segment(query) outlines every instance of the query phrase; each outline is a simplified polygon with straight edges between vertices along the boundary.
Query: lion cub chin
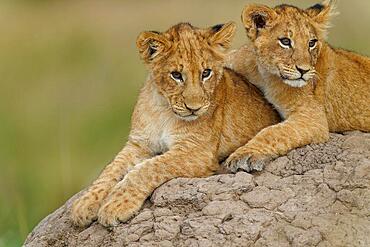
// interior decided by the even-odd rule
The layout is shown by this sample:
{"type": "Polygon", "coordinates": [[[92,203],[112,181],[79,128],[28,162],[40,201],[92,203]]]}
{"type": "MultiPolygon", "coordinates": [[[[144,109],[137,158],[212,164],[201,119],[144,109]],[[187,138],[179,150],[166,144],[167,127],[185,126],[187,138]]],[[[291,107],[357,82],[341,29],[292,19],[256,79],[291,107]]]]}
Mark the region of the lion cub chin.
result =
{"type": "Polygon", "coordinates": [[[126,145],[110,164],[106,167],[98,178],[73,204],[71,216],[76,225],[86,226],[96,219],[105,226],[113,226],[126,221],[136,213],[153,190],[165,182],[177,177],[204,177],[212,174],[219,169],[219,161],[223,160],[235,150],[247,142],[259,131],[265,127],[280,122],[278,115],[264,99],[257,89],[229,69],[224,69],[224,58],[226,50],[229,46],[235,31],[235,23],[229,23],[204,29],[196,28],[185,22],[171,27],[167,32],[142,32],[137,39],[137,46],[142,57],[149,69],[149,76],[141,92],[132,116],[132,128],[126,145]]]}
{"type": "Polygon", "coordinates": [[[226,162],[226,167],[245,166],[246,161],[252,167],[279,155],[284,155],[290,150],[308,144],[327,141],[329,137],[329,131],[340,132],[353,130],[370,131],[370,58],[340,49],[332,48],[325,40],[330,17],[335,13],[334,1],[325,1],[321,4],[317,4],[307,9],[302,9],[289,5],[280,5],[273,8],[263,5],[252,4],[245,7],[242,14],[242,20],[251,43],[230,54],[228,63],[236,71],[247,78],[264,92],[265,97],[274,105],[284,119],[282,123],[264,129],[259,133],[247,144],[236,151],[226,162]]]}

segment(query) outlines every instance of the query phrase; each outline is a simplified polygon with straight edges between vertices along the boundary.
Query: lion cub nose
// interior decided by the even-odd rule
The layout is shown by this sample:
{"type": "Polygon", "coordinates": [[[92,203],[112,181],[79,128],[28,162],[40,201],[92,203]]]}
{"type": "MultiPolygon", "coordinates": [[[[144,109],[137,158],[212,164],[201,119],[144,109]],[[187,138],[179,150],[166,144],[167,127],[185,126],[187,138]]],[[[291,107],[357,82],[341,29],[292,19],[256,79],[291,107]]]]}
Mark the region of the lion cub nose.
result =
{"type": "Polygon", "coordinates": [[[201,104],[195,104],[197,103],[193,104],[185,103],[185,107],[190,111],[195,112],[199,110],[202,106],[201,104]]]}
{"type": "Polygon", "coordinates": [[[308,72],[310,71],[310,69],[306,67],[302,67],[296,66],[296,68],[300,73],[302,76],[308,72]]]}

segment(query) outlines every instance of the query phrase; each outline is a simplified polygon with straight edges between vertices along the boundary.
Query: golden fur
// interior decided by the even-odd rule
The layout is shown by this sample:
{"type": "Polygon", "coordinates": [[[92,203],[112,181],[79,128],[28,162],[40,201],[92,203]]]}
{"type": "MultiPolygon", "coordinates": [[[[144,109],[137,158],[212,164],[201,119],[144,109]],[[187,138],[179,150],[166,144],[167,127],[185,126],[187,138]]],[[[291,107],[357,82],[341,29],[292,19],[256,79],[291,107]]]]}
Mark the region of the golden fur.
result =
{"type": "Polygon", "coordinates": [[[137,45],[143,59],[149,68],[149,76],[140,94],[132,116],[132,127],[127,144],[80,198],[75,201],[72,210],[72,219],[78,225],[87,225],[96,219],[105,226],[111,226],[127,220],[140,209],[143,203],[153,190],[168,180],[178,177],[200,177],[209,176],[219,169],[219,163],[239,147],[245,144],[260,130],[280,121],[279,116],[265,100],[257,88],[229,69],[224,69],[224,57],[235,30],[235,23],[230,23],[205,29],[199,29],[185,23],[174,26],[164,33],[150,32],[142,32],[138,38],[137,45]],[[213,70],[209,75],[207,69],[213,70]]]}
{"type": "Polygon", "coordinates": [[[333,1],[327,1],[304,10],[288,5],[281,5],[273,8],[263,5],[250,5],[245,7],[242,14],[242,20],[251,43],[230,54],[228,62],[233,69],[244,76],[261,90],[270,103],[272,103],[279,112],[284,121],[276,125],[265,128],[253,139],[230,156],[226,163],[227,167],[234,171],[240,168],[254,169],[257,163],[259,168],[263,162],[279,155],[284,155],[290,150],[307,144],[324,142],[328,139],[329,131],[338,132],[354,130],[370,131],[370,59],[345,50],[333,48],[325,41],[326,31],[329,25],[329,19],[334,13],[333,1]]]}

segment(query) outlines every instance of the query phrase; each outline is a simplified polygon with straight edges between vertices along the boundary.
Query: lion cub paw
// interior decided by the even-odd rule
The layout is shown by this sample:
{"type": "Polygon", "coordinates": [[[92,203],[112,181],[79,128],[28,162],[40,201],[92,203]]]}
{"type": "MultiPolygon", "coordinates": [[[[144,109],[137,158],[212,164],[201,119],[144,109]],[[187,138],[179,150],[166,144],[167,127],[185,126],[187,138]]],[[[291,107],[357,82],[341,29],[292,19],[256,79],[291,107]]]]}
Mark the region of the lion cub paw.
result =
{"type": "Polygon", "coordinates": [[[137,193],[129,193],[123,190],[117,190],[109,195],[107,199],[101,207],[98,212],[98,219],[99,223],[107,227],[112,226],[117,226],[120,222],[124,223],[135,215],[140,209],[145,200],[145,198],[142,200],[138,199],[137,193]]]}
{"type": "Polygon", "coordinates": [[[240,149],[230,155],[224,163],[225,168],[229,170],[231,172],[235,173],[239,171],[251,172],[256,171],[262,171],[267,163],[268,163],[272,160],[272,156],[257,154],[254,153],[245,149],[240,149]]]}
{"type": "Polygon", "coordinates": [[[101,202],[91,193],[87,192],[75,201],[73,204],[71,212],[71,217],[74,224],[80,226],[86,226],[90,225],[93,221],[97,219],[97,215],[100,205],[101,202]]]}

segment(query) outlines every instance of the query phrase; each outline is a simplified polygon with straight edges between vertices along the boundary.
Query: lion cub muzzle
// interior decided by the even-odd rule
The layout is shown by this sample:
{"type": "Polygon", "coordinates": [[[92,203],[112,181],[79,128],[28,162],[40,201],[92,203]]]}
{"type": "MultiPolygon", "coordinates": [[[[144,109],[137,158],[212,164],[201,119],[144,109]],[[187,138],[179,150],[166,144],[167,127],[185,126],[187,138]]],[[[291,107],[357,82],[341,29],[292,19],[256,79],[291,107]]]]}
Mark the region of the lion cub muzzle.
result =
{"type": "Polygon", "coordinates": [[[305,86],[308,82],[310,80],[314,78],[316,74],[316,73],[315,69],[310,66],[304,65],[284,66],[284,65],[279,69],[280,71],[280,76],[285,84],[287,84],[293,87],[301,87],[305,86]]]}
{"type": "Polygon", "coordinates": [[[172,108],[178,117],[182,118],[184,120],[191,121],[196,119],[207,112],[210,105],[210,101],[207,98],[206,94],[203,89],[199,82],[194,83],[189,83],[185,88],[181,95],[181,98],[178,98],[172,106],[172,108]]]}
{"type": "Polygon", "coordinates": [[[181,106],[172,106],[172,108],[175,114],[182,119],[187,121],[191,121],[196,119],[204,114],[208,111],[210,104],[205,98],[193,97],[186,97],[188,98],[184,98],[182,103],[181,106]]]}

